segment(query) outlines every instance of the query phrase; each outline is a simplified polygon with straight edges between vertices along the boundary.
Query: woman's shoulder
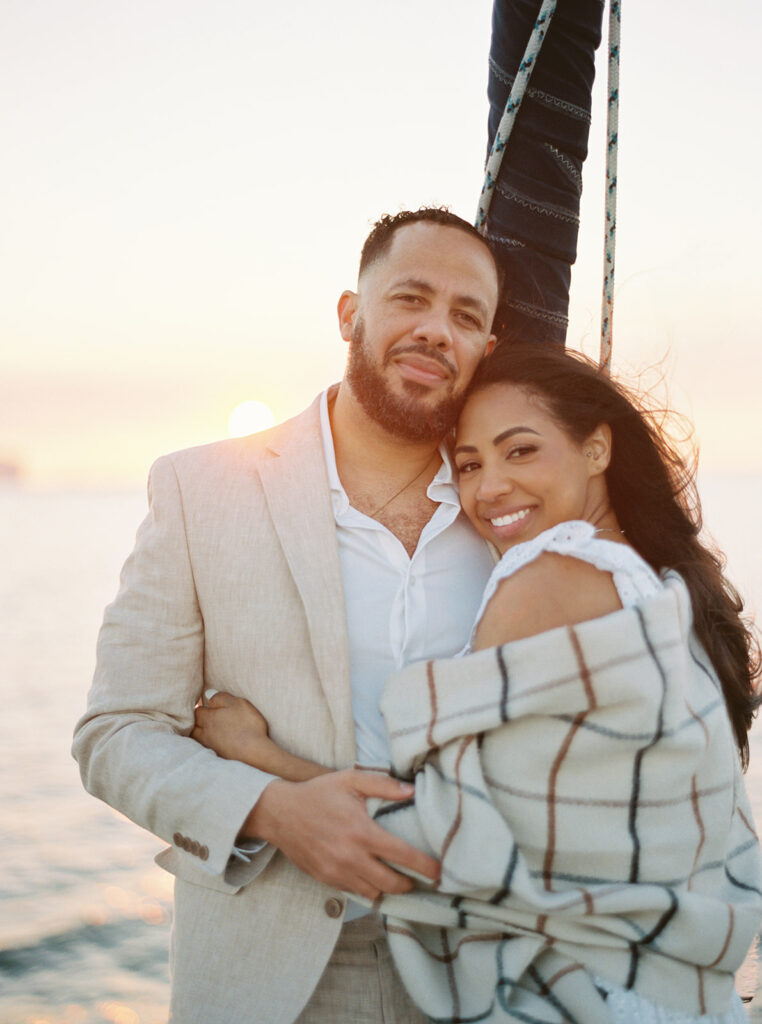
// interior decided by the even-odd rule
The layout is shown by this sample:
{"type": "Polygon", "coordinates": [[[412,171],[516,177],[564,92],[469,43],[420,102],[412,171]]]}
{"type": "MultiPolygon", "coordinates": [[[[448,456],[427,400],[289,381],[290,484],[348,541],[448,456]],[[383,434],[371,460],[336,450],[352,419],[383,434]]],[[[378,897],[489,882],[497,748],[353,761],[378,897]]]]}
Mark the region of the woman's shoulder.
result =
{"type": "Polygon", "coordinates": [[[534,553],[533,557],[497,580],[476,630],[474,649],[494,646],[520,639],[563,626],[568,626],[599,617],[621,609],[622,605],[611,572],[577,556],[575,550],[559,551],[543,545],[534,553]]]}

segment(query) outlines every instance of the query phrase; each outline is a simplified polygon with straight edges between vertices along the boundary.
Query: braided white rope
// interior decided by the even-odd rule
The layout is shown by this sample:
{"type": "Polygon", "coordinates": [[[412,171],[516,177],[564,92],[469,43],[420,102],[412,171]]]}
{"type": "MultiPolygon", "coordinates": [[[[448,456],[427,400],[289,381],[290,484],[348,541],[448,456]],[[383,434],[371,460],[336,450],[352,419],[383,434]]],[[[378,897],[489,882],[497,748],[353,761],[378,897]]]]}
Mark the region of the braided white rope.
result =
{"type": "Polygon", "coordinates": [[[620,34],[621,24],[621,0],[611,0],[609,22],[608,99],[607,128],[606,195],[604,250],[604,273],[601,320],[601,337],[599,365],[606,373],[610,371],[612,352],[616,232],[619,90],[620,34]]]}
{"type": "Polygon", "coordinates": [[[556,6],[556,0],[543,0],[542,5],[516,75],[486,164],[485,179],[480,196],[475,225],[482,234],[486,233],[487,217],[503,157],[506,144],[509,138],[536,61],[556,6]]]}

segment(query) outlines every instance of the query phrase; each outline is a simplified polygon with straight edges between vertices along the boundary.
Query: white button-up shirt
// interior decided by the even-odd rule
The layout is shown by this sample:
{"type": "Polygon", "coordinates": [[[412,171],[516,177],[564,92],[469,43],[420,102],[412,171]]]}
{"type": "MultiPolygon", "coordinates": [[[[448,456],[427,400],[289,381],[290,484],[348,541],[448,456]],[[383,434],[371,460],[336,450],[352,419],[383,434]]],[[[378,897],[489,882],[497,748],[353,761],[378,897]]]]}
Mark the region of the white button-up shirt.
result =
{"type": "Polygon", "coordinates": [[[325,391],[320,406],[322,439],[337,533],[347,615],[352,697],[358,764],[388,766],[390,757],[379,702],[386,677],[410,662],[456,655],[466,644],[494,560],[484,540],[477,535],[461,511],[453,471],[446,449],[441,448],[442,464],[426,493],[438,505],[422,532],[415,552],[410,558],[401,542],[382,524],[351,507],[338,474],[325,391]]]}

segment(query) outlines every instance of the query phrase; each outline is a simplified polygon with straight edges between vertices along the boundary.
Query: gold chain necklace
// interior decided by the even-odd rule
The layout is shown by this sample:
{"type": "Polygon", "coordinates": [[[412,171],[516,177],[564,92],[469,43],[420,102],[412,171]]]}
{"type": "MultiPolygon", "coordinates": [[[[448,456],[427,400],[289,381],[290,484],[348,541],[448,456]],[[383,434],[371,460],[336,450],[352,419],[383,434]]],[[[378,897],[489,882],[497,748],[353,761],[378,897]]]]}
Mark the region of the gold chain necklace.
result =
{"type": "Polygon", "coordinates": [[[370,518],[374,518],[387,507],[398,497],[418,480],[430,466],[435,455],[439,454],[437,450],[429,459],[420,471],[411,479],[395,492],[380,506],[373,511],[367,514],[370,518]]]}

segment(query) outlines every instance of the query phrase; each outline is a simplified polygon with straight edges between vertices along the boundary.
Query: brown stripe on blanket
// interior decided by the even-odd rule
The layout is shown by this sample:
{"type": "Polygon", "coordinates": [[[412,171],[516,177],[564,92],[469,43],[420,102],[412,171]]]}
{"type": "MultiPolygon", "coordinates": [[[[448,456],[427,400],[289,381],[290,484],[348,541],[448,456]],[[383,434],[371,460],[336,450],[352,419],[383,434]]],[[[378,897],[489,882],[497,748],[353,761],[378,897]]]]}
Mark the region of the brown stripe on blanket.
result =
{"type": "Polygon", "coordinates": [[[455,766],[455,782],[458,795],[456,813],[455,818],[443,842],[440,860],[444,861],[448,850],[462,822],[463,792],[460,776],[460,769],[463,758],[467,749],[476,739],[475,734],[464,737],[461,743],[456,757],[455,766]]]}
{"type": "Polygon", "coordinates": [[[576,734],[581,724],[592,710],[597,707],[596,698],[589,672],[581,646],[573,627],[569,627],[568,634],[578,663],[579,673],[582,679],[589,707],[575,716],[551,768],[547,794],[548,806],[548,840],[544,858],[542,875],[546,891],[551,891],[551,886],[556,843],[556,786],[558,775],[576,734]]]}
{"type": "Polygon", "coordinates": [[[747,819],[740,807],[737,807],[736,809],[739,816],[744,825],[755,839],[759,839],[753,825],[747,819]]]}
{"type": "Polygon", "coordinates": [[[693,882],[695,877],[701,852],[705,844],[706,834],[704,822],[702,817],[695,773],[692,776],[692,786],[691,799],[693,811],[699,833],[699,841],[696,850],[687,885],[688,890],[692,889],[693,882]]]}
{"type": "Polygon", "coordinates": [[[698,969],[698,991],[700,1010],[702,1015],[706,1013],[706,1003],[704,985],[704,969],[700,967],[698,969]]]}
{"type": "Polygon", "coordinates": [[[563,977],[578,971],[585,971],[585,968],[580,964],[572,963],[567,966],[559,970],[544,983],[550,991],[563,977]]]}
{"type": "Polygon", "coordinates": [[[580,673],[588,700],[588,711],[597,708],[597,699],[595,694],[589,669],[585,659],[583,650],[576,632],[573,627],[569,627],[568,633],[575,655],[580,673]]]}
{"type": "Polygon", "coordinates": [[[730,944],[734,930],[735,920],[735,913],[732,904],[727,904],[729,913],[728,928],[723,946],[719,954],[715,960],[706,966],[711,969],[719,963],[725,955],[730,944]]]}
{"type": "MultiPolygon", "coordinates": [[[[556,805],[617,808],[628,807],[630,803],[630,798],[619,800],[607,798],[590,798],[556,795],[556,805]]],[[[504,783],[485,773],[483,778],[489,787],[516,797],[545,803],[546,798],[545,792],[537,792],[504,783]]],[[[638,805],[642,808],[662,808],[679,806],[693,800],[692,792],[676,797],[642,799],[638,805]]],[[[733,782],[731,780],[695,790],[699,798],[711,796],[732,788],[733,782]]],[[[741,817],[756,839],[756,835],[746,819],[741,817]]]]}
{"type": "Polygon", "coordinates": [[[404,936],[412,940],[432,958],[437,962],[447,964],[455,961],[458,957],[461,947],[467,944],[476,943],[495,942],[503,940],[507,937],[505,932],[485,932],[466,936],[459,940],[454,948],[445,954],[437,954],[428,949],[416,933],[412,929],[390,923],[389,919],[385,919],[384,927],[387,932],[404,936]]]}
{"type": "Polygon", "coordinates": [[[433,732],[437,718],[437,702],[436,685],[433,673],[433,661],[428,661],[426,668],[430,705],[430,712],[429,723],[427,733],[427,743],[431,748],[435,748],[436,746],[433,736],[433,732]]]}
{"type": "MultiPolygon", "coordinates": [[[[556,805],[616,808],[629,807],[630,798],[618,800],[607,798],[590,798],[556,795],[556,805]]],[[[492,776],[485,773],[483,777],[489,787],[519,798],[545,803],[546,798],[545,792],[538,792],[514,786],[496,779],[492,776]]],[[[658,808],[675,807],[693,801],[692,793],[688,793],[675,797],[642,799],[639,804],[640,808],[658,808]]],[[[695,790],[699,798],[708,797],[733,788],[732,778],[731,780],[695,790]]],[[[745,818],[744,822],[756,838],[756,834],[745,818]]]]}
{"type": "Polygon", "coordinates": [[[453,1015],[456,1019],[460,1019],[460,1000],[457,983],[452,965],[452,958],[449,957],[450,952],[448,938],[448,932],[445,927],[440,930],[442,946],[448,959],[446,961],[448,985],[452,1001],[453,1011],[453,1015]]]}

